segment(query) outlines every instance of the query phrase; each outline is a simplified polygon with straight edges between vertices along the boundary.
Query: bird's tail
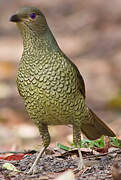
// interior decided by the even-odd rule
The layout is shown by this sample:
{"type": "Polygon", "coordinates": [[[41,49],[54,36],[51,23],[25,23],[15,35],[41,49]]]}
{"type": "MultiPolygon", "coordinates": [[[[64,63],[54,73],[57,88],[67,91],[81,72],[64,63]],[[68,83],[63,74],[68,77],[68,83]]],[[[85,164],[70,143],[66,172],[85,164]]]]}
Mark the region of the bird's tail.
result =
{"type": "Polygon", "coordinates": [[[114,137],[116,136],[114,132],[101,120],[97,117],[95,113],[90,109],[88,109],[89,111],[89,116],[90,122],[89,120],[86,124],[86,122],[81,125],[81,130],[86,136],[88,138],[92,140],[94,140],[101,137],[103,135],[109,136],[110,137],[114,137]]]}

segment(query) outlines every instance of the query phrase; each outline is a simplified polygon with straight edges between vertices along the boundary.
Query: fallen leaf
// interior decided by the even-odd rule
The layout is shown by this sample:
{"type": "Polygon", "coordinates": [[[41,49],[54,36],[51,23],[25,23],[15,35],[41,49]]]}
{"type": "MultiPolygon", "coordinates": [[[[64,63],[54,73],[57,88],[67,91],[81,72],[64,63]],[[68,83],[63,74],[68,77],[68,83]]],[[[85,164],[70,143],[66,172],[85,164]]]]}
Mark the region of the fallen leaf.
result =
{"type": "Polygon", "coordinates": [[[113,180],[121,180],[121,169],[118,164],[118,159],[116,157],[112,170],[112,174],[113,180]]]}
{"type": "Polygon", "coordinates": [[[5,169],[12,171],[19,172],[20,172],[13,164],[9,163],[4,163],[2,167],[5,169]]]}
{"type": "Polygon", "coordinates": [[[104,148],[96,148],[95,150],[101,153],[107,153],[109,148],[109,137],[105,136],[104,137],[104,141],[105,145],[104,148]]]}
{"type": "Polygon", "coordinates": [[[11,161],[16,160],[20,160],[26,155],[24,154],[14,154],[9,156],[8,156],[3,159],[6,160],[11,161]]]}
{"type": "Polygon", "coordinates": [[[75,178],[73,172],[70,170],[69,170],[65,172],[56,178],[55,180],[75,180],[75,178]]]}

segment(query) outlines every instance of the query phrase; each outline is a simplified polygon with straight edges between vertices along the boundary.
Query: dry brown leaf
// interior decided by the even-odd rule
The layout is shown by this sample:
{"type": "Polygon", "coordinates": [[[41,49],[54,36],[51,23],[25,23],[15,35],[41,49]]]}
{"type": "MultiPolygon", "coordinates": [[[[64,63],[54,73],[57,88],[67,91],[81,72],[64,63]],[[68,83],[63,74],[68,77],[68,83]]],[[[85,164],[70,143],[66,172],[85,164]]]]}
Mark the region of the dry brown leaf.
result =
{"type": "Polygon", "coordinates": [[[121,180],[121,167],[119,167],[118,163],[118,159],[116,157],[112,170],[112,174],[113,180],[121,180]]]}

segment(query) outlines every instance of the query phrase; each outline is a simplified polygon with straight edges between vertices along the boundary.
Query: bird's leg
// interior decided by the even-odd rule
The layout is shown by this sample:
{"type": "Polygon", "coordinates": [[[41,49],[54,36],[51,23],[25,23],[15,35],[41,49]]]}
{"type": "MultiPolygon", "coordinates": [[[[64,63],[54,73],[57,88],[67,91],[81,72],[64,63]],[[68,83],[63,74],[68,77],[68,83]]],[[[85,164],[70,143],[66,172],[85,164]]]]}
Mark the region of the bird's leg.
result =
{"type": "Polygon", "coordinates": [[[46,148],[47,147],[42,147],[42,148],[39,153],[33,164],[30,169],[27,173],[28,174],[32,173],[33,172],[34,173],[36,165],[37,165],[38,161],[42,155],[46,148]]]}
{"type": "Polygon", "coordinates": [[[78,170],[80,170],[84,168],[84,166],[85,168],[84,163],[81,151],[80,146],[81,145],[77,145],[79,157],[78,170]]]}
{"type": "Polygon", "coordinates": [[[36,166],[40,158],[44,152],[47,147],[49,146],[50,142],[50,136],[47,125],[43,124],[40,125],[39,123],[39,131],[42,138],[43,144],[43,146],[39,153],[32,166],[28,172],[27,173],[29,174],[33,172],[34,174],[36,167],[36,166]]]}
{"type": "Polygon", "coordinates": [[[73,141],[77,146],[78,150],[79,158],[78,170],[80,170],[84,168],[84,164],[82,155],[81,150],[80,146],[81,148],[81,138],[80,131],[80,127],[78,126],[73,125],[73,141]]]}

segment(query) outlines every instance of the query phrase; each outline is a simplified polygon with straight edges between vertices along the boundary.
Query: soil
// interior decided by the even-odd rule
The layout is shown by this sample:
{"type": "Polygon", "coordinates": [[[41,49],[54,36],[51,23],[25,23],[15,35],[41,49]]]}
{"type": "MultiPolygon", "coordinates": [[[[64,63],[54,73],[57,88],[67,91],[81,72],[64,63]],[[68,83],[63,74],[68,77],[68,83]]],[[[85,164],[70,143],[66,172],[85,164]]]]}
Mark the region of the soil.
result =
{"type": "Polygon", "coordinates": [[[40,158],[40,159],[33,174],[27,174],[28,171],[32,165],[38,153],[38,152],[35,153],[31,155],[28,155],[24,156],[24,158],[19,161],[11,161],[1,160],[0,163],[0,179],[3,180],[20,180],[18,179],[25,180],[34,179],[49,180],[54,179],[61,174],[66,171],[70,169],[74,173],[75,177],[75,180],[84,180],[82,179],[89,180],[112,180],[112,168],[114,168],[114,164],[115,160],[117,162],[118,166],[121,166],[121,158],[120,153],[121,155],[121,150],[119,149],[115,149],[115,150],[109,153],[107,153],[95,155],[91,152],[89,153],[83,153],[83,157],[85,164],[85,169],[84,169],[80,171],[77,170],[78,162],[79,158],[76,155],[77,151],[76,150],[69,153],[70,152],[63,153],[59,155],[56,153],[50,155],[48,154],[44,154],[42,158],[40,158]],[[2,168],[2,165],[6,162],[8,162],[13,164],[20,172],[15,172],[7,170],[2,168]]]}
{"type": "MultiPolygon", "coordinates": [[[[15,24],[9,22],[10,16],[14,14],[18,8],[25,5],[34,6],[40,8],[45,15],[48,23],[59,45],[63,51],[76,65],[84,78],[86,86],[86,101],[90,108],[92,108],[97,115],[113,129],[117,136],[117,137],[121,139],[121,132],[120,128],[121,120],[121,0],[100,1],[98,0],[87,0],[83,1],[77,0],[75,1],[71,0],[67,1],[63,0],[59,1],[55,0],[53,4],[51,0],[31,1],[22,0],[20,1],[15,0],[12,4],[10,0],[0,0],[0,152],[7,150],[31,149],[34,144],[39,144],[40,140],[39,133],[36,134],[37,129],[35,127],[35,131],[30,127],[34,126],[25,111],[25,108],[17,90],[16,79],[16,73],[19,60],[21,56],[23,47],[21,37],[15,24]],[[119,101],[111,101],[116,98],[119,101]]],[[[26,180],[33,179],[50,180],[55,178],[69,169],[74,173],[76,180],[86,179],[90,180],[111,179],[118,180],[121,179],[120,171],[121,163],[121,150],[117,149],[111,153],[94,155],[94,153],[83,153],[83,157],[85,161],[85,169],[81,171],[76,171],[78,163],[77,153],[73,154],[66,153],[66,156],[61,153],[59,154],[55,152],[51,155],[47,153],[42,157],[37,165],[35,175],[28,175],[27,173],[36,158],[38,152],[31,155],[26,155],[23,159],[14,161],[0,160],[0,180],[26,180]],[[6,162],[12,163],[21,172],[14,172],[2,168],[2,165],[6,162]],[[112,169],[118,174],[119,172],[119,177],[116,179],[114,175],[112,179],[112,169]],[[116,160],[116,168],[114,165],[116,160]]],[[[55,146],[56,141],[60,142],[64,144],[73,140],[68,139],[68,135],[72,134],[71,130],[63,127],[57,127],[50,129],[52,138],[51,145],[55,146]]]]}

